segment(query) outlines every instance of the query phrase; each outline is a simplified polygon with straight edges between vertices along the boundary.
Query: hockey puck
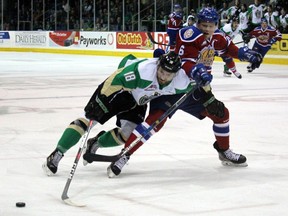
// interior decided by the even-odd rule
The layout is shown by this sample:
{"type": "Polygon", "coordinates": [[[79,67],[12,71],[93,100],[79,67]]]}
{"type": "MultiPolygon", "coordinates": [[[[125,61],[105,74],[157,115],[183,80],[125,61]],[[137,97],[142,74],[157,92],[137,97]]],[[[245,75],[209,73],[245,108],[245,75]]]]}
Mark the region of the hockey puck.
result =
{"type": "Polygon", "coordinates": [[[16,205],[16,207],[25,207],[26,206],[25,202],[17,202],[16,205]]]}

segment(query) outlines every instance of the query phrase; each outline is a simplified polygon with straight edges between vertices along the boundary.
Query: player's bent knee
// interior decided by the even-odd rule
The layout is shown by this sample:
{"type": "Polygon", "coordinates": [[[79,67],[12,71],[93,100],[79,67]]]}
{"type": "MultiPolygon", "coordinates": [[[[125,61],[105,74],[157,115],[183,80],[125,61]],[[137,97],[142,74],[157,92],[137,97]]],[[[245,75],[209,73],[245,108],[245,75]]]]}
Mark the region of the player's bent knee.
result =
{"type": "MultiPolygon", "coordinates": [[[[156,110],[150,113],[149,114],[145,121],[147,123],[150,125],[152,124],[160,118],[165,112],[166,111],[160,110],[156,110]]],[[[154,128],[154,131],[157,132],[163,127],[167,119],[166,117],[165,119],[154,128]]]]}
{"type": "Polygon", "coordinates": [[[84,134],[88,127],[89,122],[88,121],[87,119],[83,118],[79,118],[70,123],[69,128],[73,128],[74,129],[80,133],[82,135],[84,134]]]}

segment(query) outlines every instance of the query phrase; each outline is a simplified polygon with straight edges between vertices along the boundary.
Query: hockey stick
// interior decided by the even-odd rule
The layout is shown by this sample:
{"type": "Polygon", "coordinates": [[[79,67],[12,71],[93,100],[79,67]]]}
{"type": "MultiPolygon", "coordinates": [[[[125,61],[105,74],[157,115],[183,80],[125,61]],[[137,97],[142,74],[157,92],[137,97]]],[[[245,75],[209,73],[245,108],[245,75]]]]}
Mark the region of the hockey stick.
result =
{"type": "Polygon", "coordinates": [[[155,41],[151,33],[152,32],[147,32],[147,35],[150,40],[153,44],[156,44],[166,46],[171,46],[169,44],[165,44],[161,43],[155,41]]]}
{"type": "Polygon", "coordinates": [[[242,43],[244,43],[244,41],[239,41],[241,42],[233,43],[236,45],[242,43]]]}
{"type": "Polygon", "coordinates": [[[128,152],[135,146],[153,129],[158,125],[165,119],[173,112],[178,108],[180,104],[186,100],[195,90],[196,89],[196,85],[194,83],[194,86],[190,91],[186,93],[177,101],[163,114],[159,117],[159,119],[154,122],[138,137],[118,155],[110,155],[112,156],[106,155],[94,154],[90,153],[83,156],[85,160],[87,160],[90,164],[94,161],[109,162],[114,162],[124,155],[128,152]]]}
{"type": "MultiPolygon", "coordinates": [[[[169,44],[165,44],[161,43],[155,41],[151,33],[152,32],[147,32],[147,35],[150,40],[153,44],[163,45],[164,46],[171,46],[169,44]]],[[[244,43],[244,41],[240,41],[240,42],[233,43],[236,45],[242,43],[244,43]]]]}
{"type": "Polygon", "coordinates": [[[85,145],[89,135],[91,128],[92,130],[93,121],[91,120],[90,119],[87,130],[84,134],[81,140],[80,146],[75,159],[71,170],[68,178],[66,184],[62,193],[61,199],[67,204],[72,206],[83,207],[86,205],[72,202],[68,195],[68,191],[73,177],[75,173],[79,160],[82,154],[84,145],[85,145]]]}

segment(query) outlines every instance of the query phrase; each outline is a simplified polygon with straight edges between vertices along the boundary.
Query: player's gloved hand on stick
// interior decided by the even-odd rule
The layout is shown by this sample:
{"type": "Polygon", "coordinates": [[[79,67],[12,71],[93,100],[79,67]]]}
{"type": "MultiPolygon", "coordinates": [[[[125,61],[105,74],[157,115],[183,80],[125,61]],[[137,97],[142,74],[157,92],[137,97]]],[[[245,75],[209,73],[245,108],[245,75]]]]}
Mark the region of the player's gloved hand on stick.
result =
{"type": "Polygon", "coordinates": [[[208,73],[204,64],[200,63],[201,64],[196,64],[192,69],[191,73],[191,77],[194,79],[198,86],[205,86],[211,83],[213,76],[209,73],[208,73]]]}
{"type": "Polygon", "coordinates": [[[243,42],[246,44],[248,44],[250,42],[250,38],[249,34],[247,34],[243,33],[242,38],[243,42]]]}
{"type": "Polygon", "coordinates": [[[274,44],[278,41],[274,38],[272,38],[269,42],[269,44],[273,45],[274,44]]]}
{"type": "Polygon", "coordinates": [[[110,112],[109,111],[105,104],[108,104],[105,102],[107,99],[107,97],[103,95],[99,95],[97,96],[96,96],[95,100],[89,102],[85,108],[84,109],[86,118],[91,119],[89,120],[94,120],[99,121],[105,114],[106,113],[110,112]]]}
{"type": "Polygon", "coordinates": [[[243,61],[247,61],[251,63],[252,63],[251,67],[254,71],[255,68],[259,68],[259,67],[262,62],[263,58],[261,54],[248,48],[249,47],[241,47],[240,49],[239,47],[238,56],[239,60],[243,61]]]}

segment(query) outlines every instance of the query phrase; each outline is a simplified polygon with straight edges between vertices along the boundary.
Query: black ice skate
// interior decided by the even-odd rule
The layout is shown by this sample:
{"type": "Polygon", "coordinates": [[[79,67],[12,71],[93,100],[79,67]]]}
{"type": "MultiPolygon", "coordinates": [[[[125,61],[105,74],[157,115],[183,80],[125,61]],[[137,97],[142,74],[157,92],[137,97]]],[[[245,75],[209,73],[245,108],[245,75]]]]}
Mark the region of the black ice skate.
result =
{"type": "Polygon", "coordinates": [[[58,167],[58,165],[60,161],[64,155],[57,149],[55,149],[47,158],[42,167],[45,173],[49,176],[56,174],[58,167]]]}
{"type": "Polygon", "coordinates": [[[89,163],[92,163],[84,159],[84,155],[90,153],[95,154],[99,147],[100,147],[97,141],[98,141],[98,137],[100,137],[103,133],[104,135],[105,131],[102,131],[98,133],[95,137],[88,139],[86,149],[84,149],[83,161],[83,165],[85,166],[89,163]]]}
{"type": "Polygon", "coordinates": [[[120,174],[122,169],[126,163],[127,163],[130,158],[130,154],[128,153],[126,153],[126,154],[122,156],[116,161],[110,164],[108,168],[107,169],[107,174],[109,178],[112,178],[119,175],[120,174]]]}
{"type": "Polygon", "coordinates": [[[247,67],[247,70],[250,74],[253,70],[251,65],[250,63],[247,67]]]}
{"type": "Polygon", "coordinates": [[[232,74],[229,70],[230,69],[225,70],[227,69],[224,69],[223,74],[224,77],[231,77],[231,73],[232,74]]]}
{"type": "Polygon", "coordinates": [[[249,165],[246,163],[246,159],[247,160],[245,156],[241,154],[237,154],[233,152],[233,151],[229,149],[224,151],[220,149],[219,148],[217,142],[215,142],[214,145],[214,147],[217,151],[219,155],[219,159],[222,163],[222,165],[227,166],[236,166],[245,167],[249,165]]]}

